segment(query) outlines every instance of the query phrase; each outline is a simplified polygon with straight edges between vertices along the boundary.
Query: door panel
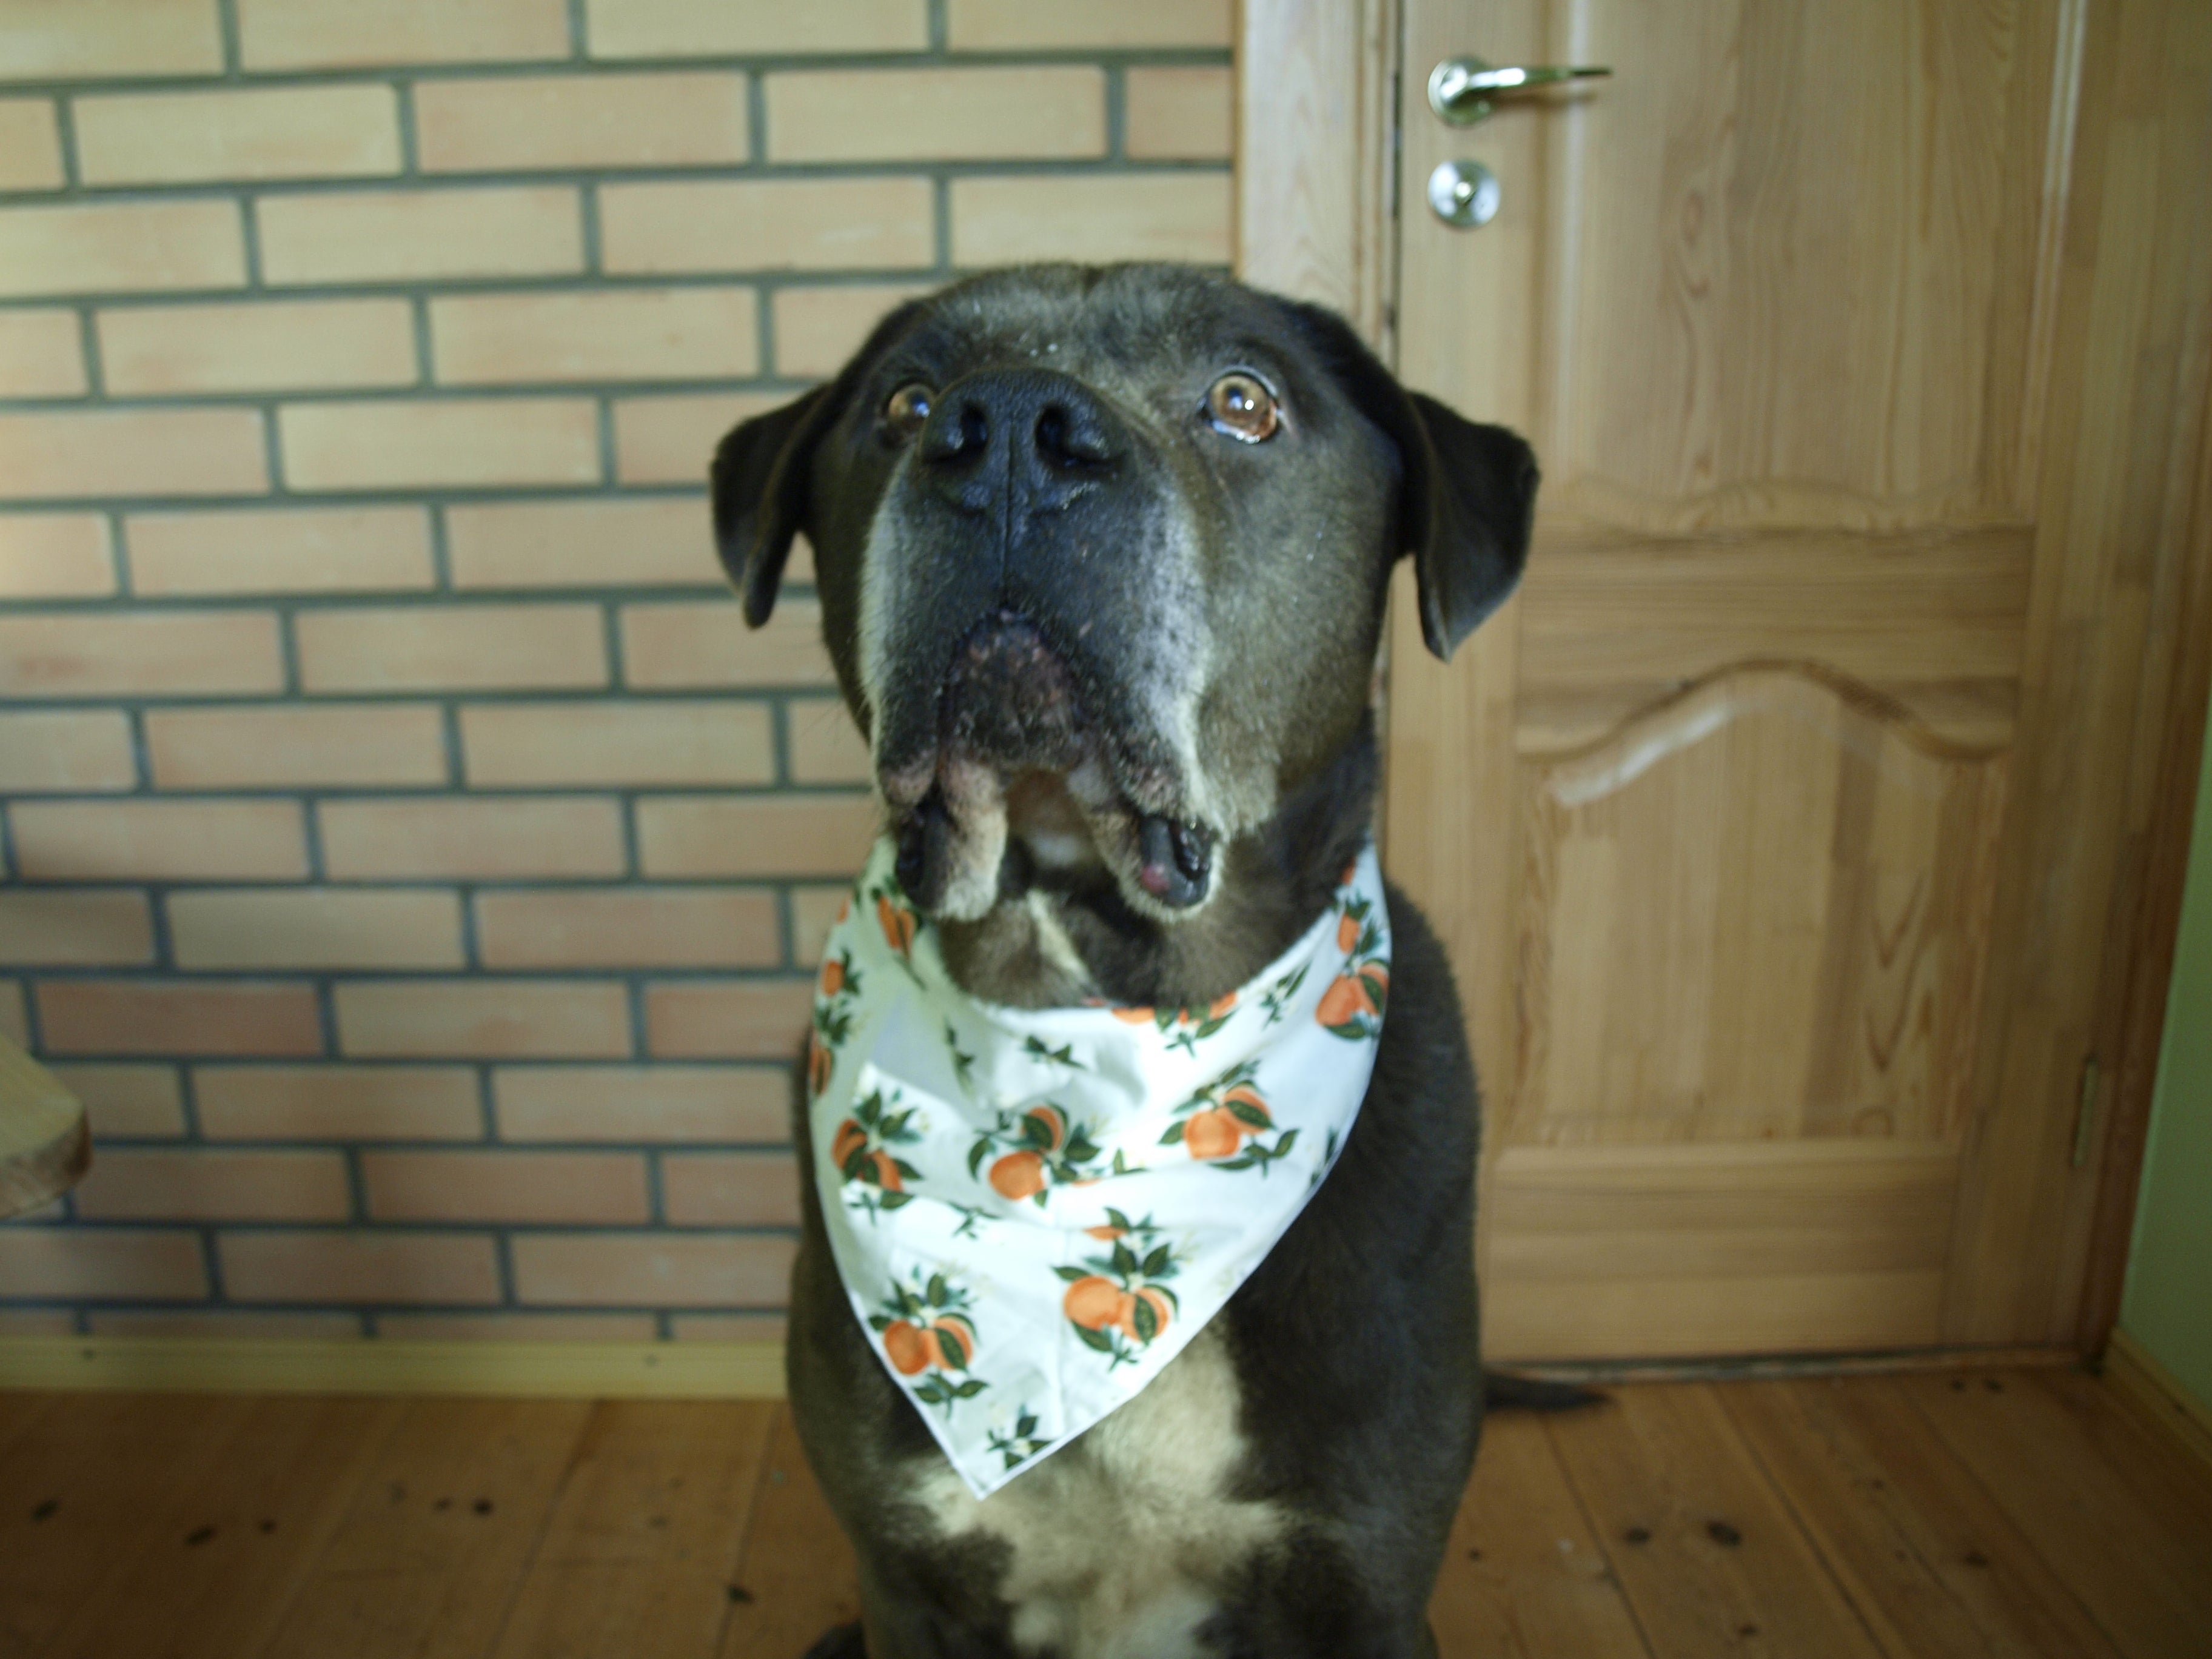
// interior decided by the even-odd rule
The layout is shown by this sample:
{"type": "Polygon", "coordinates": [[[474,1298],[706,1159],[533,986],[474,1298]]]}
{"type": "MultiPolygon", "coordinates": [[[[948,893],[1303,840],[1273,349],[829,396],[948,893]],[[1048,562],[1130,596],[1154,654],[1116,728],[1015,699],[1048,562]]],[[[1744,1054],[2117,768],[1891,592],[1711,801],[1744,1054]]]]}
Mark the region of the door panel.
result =
{"type": "Polygon", "coordinates": [[[1482,1248],[1491,1352],[1521,1359],[2064,1340],[2094,1180],[2068,1158],[2123,853],[2124,769],[2137,703],[2160,673],[2149,592],[2182,556],[2163,544],[2132,570],[2114,542],[2165,511],[2203,397],[2207,236],[2155,205],[2198,201],[2172,146],[2203,135],[2212,42],[2202,9],[2140,0],[1405,0],[1396,358],[1412,385],[1530,434],[1545,470],[1536,541],[1522,591],[1445,668],[1426,659],[1403,586],[1391,641],[1385,860],[1439,925],[1462,981],[1488,1111],[1482,1248]],[[1425,106],[1430,66],[1467,52],[1496,62],[1607,63],[1615,77],[1454,131],[1425,106]],[[1437,162],[1462,157],[1498,174],[1504,206],[1481,230],[1449,229],[1426,211],[1421,184],[1437,162]],[[2100,186],[2075,187],[2078,151],[2140,192],[2116,210],[2100,186]]]}

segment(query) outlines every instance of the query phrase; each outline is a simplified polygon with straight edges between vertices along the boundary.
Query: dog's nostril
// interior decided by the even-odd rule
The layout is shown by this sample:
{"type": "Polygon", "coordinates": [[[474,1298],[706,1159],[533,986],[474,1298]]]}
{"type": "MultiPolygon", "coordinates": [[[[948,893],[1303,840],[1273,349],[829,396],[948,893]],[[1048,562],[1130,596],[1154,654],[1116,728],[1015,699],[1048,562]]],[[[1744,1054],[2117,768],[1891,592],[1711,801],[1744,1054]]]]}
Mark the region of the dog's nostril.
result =
{"type": "Polygon", "coordinates": [[[988,445],[991,424],[986,411],[978,405],[970,404],[962,409],[958,428],[958,447],[964,452],[980,452],[988,445]]]}
{"type": "Polygon", "coordinates": [[[1066,467],[1089,467],[1101,465],[1110,458],[1092,433],[1075,422],[1065,407],[1052,404],[1040,412],[1033,431],[1039,455],[1050,464],[1066,467]]]}

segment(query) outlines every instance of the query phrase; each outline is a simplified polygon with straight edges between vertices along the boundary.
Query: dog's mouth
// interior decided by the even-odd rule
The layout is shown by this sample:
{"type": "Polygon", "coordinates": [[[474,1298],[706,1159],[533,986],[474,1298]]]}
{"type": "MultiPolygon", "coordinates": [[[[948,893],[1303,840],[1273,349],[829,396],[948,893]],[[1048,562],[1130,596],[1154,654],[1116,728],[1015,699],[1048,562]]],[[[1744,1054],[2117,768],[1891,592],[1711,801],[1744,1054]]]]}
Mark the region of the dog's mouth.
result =
{"type": "Polygon", "coordinates": [[[1165,916],[1197,908],[1211,893],[1216,835],[1184,809],[1174,769],[1098,719],[1074,669],[1032,620],[1003,609],[979,623],[955,651],[940,695],[933,748],[883,765],[878,776],[897,840],[897,873],[910,898],[926,913],[970,921],[1036,884],[1109,878],[1134,906],[1165,916]]]}

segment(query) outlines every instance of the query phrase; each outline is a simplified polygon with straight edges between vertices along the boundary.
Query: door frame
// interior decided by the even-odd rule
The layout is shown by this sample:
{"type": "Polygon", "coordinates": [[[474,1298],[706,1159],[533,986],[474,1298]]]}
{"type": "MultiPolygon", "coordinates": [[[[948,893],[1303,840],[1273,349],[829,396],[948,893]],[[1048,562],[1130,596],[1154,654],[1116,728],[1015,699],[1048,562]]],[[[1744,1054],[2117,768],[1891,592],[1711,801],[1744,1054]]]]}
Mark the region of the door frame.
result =
{"type": "MultiPolygon", "coordinates": [[[[2063,25],[2075,40],[2071,157],[2051,234],[2062,237],[2051,398],[2084,407],[2142,360],[2097,352],[2123,282],[2138,312],[2121,343],[2178,343],[2171,380],[2138,423],[2136,450],[2170,458],[2155,489],[2106,506],[2106,520],[2148,526],[2149,592],[2161,602],[2133,673],[2130,790],[2111,874],[2090,1036],[2100,1078],[2063,1170],[2052,1170],[2045,1123],[2022,1139],[2011,1121],[1994,1128],[1984,1090],[1966,1159],[2027,1166],[2034,1188],[2015,1214],[1991,1218],[1998,1231],[2051,1221],[2077,1169],[2094,1182],[2087,1222],[2065,1245],[2048,1288],[2032,1282],[1997,1288],[2016,1305],[2008,1328],[1948,1328],[1947,1341],[2049,1341],[2100,1354],[2118,1317],[2165,1018],[2212,679],[2212,184],[2179,204],[2174,168],[2126,161],[2161,139],[2185,157],[2212,154],[2205,55],[2169,50],[2166,29],[2183,27],[2192,0],[2064,0],[2063,25]],[[2037,1310],[2038,1291],[2078,1284],[2072,1306],[2037,1310]],[[2124,192],[2152,185],[2148,210],[2124,192]]],[[[1394,362],[1396,222],[1407,188],[1395,165],[1403,61],[1401,0],[1240,0],[1236,33],[1236,263],[1244,280],[1340,310],[1386,360],[1394,362]]],[[[2063,642],[2052,574],[2039,569],[2022,687],[2092,675],[2088,647],[2063,642]]],[[[2039,515],[2072,507],[2073,481],[2045,479],[2039,515]]],[[[2115,561],[2100,568],[2100,604],[2118,591],[2115,561]]],[[[2122,671],[2112,670],[2102,690],[2129,696],[2122,671]]]]}

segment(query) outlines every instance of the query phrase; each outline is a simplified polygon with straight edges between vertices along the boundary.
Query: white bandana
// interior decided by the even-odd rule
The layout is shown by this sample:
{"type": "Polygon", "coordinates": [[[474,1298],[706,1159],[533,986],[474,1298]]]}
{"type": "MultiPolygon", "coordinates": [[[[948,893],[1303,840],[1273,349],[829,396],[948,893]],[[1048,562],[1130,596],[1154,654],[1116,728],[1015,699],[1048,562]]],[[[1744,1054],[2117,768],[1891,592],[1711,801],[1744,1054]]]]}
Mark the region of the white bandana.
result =
{"type": "Polygon", "coordinates": [[[908,906],[888,843],[878,844],[827,943],[809,1054],[810,1125],[819,1196],[842,1281],[878,1353],[972,1491],[982,1498],[1133,1397],[1206,1326],[1289,1227],[1335,1160],[1364,1097],[1376,1055],[1388,990],[1390,933],[1379,867],[1370,847],[1347,870],[1329,908],[1290,950],[1244,987],[1204,1009],[1078,1007],[1025,1011],[976,1001],[951,982],[931,925],[908,906]]]}

